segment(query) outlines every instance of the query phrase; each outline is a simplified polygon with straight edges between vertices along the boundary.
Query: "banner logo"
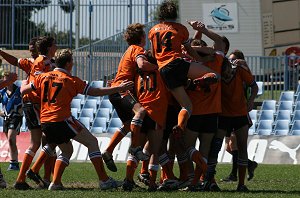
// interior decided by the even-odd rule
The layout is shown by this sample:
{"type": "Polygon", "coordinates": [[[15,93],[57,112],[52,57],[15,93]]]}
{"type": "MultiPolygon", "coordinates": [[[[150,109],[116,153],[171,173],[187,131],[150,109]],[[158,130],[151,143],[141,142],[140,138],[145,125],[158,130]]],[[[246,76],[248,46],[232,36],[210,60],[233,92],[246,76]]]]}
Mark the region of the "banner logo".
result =
{"type": "Polygon", "coordinates": [[[300,147],[300,143],[296,148],[292,149],[290,148],[283,143],[277,140],[273,140],[270,144],[269,148],[272,149],[277,149],[282,152],[286,152],[288,153],[290,158],[293,160],[293,164],[297,164],[297,160],[296,155],[297,157],[297,151],[300,147]]]}

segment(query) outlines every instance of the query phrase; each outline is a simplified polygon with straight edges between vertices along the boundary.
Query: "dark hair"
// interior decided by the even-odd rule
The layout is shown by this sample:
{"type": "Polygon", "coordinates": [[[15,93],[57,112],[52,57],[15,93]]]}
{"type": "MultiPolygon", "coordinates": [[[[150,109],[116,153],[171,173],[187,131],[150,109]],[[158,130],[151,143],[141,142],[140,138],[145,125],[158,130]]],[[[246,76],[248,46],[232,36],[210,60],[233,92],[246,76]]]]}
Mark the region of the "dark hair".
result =
{"type": "Polygon", "coordinates": [[[65,68],[65,67],[67,63],[72,61],[72,50],[68,48],[66,49],[57,50],[55,54],[55,61],[56,67],[61,68],[65,68]]]}
{"type": "Polygon", "coordinates": [[[191,46],[207,46],[207,43],[205,41],[197,39],[193,39],[191,42],[191,46]]]}
{"type": "Polygon", "coordinates": [[[124,34],[124,38],[128,44],[129,45],[137,45],[141,43],[142,36],[146,35],[145,34],[144,27],[146,27],[142,24],[139,23],[129,24],[124,34]]]}
{"type": "Polygon", "coordinates": [[[232,55],[236,56],[237,59],[241,59],[245,60],[245,58],[243,52],[239,50],[235,50],[229,54],[232,55]]]}
{"type": "Polygon", "coordinates": [[[228,39],[226,38],[228,37],[222,36],[222,39],[225,44],[225,53],[226,55],[230,47],[230,43],[228,39]]]}
{"type": "Polygon", "coordinates": [[[52,46],[55,41],[56,40],[52,37],[44,36],[40,37],[39,37],[36,43],[36,45],[38,52],[42,55],[47,55],[48,53],[49,48],[52,46]]]}
{"type": "Polygon", "coordinates": [[[36,45],[36,43],[38,39],[38,37],[35,37],[31,38],[31,39],[29,43],[29,45],[36,45]]]}
{"type": "Polygon", "coordinates": [[[173,20],[177,19],[178,16],[177,11],[177,6],[173,1],[167,0],[165,1],[163,1],[159,8],[159,20],[167,20],[169,19],[173,20]]]}

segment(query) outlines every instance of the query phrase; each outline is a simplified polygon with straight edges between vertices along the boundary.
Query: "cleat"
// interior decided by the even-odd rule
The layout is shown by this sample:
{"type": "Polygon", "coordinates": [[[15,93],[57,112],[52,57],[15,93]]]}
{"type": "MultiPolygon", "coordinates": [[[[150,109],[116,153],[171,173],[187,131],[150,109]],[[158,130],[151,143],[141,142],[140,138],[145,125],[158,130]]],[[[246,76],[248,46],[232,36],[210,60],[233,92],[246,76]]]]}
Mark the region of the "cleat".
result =
{"type": "Polygon", "coordinates": [[[117,172],[117,168],[114,162],[112,154],[106,151],[102,154],[102,157],[108,169],[113,172],[117,172]]]}
{"type": "Polygon", "coordinates": [[[18,190],[28,190],[33,188],[31,187],[25,182],[20,183],[16,182],[14,185],[14,188],[18,190]]]}
{"type": "Polygon", "coordinates": [[[184,181],[179,181],[178,184],[178,189],[183,189],[191,185],[191,183],[193,179],[189,179],[184,181]]]}
{"type": "Polygon", "coordinates": [[[19,169],[19,163],[17,162],[10,162],[9,166],[7,170],[8,171],[18,171],[19,169]]]}
{"type": "Polygon", "coordinates": [[[150,175],[149,173],[139,173],[137,177],[139,181],[143,183],[147,186],[149,185],[150,175]]]}
{"type": "Polygon", "coordinates": [[[126,191],[132,191],[135,186],[136,185],[134,181],[129,181],[129,180],[125,178],[124,181],[123,185],[122,186],[123,190],[126,191]]]}
{"type": "Polygon", "coordinates": [[[158,187],[155,183],[154,185],[149,185],[148,189],[146,190],[149,192],[153,192],[157,191],[158,187]]]}
{"type": "Polygon", "coordinates": [[[7,184],[3,177],[3,176],[0,172],[0,189],[6,188],[7,186],[7,184]]]}
{"type": "Polygon", "coordinates": [[[132,147],[129,148],[129,153],[134,156],[139,160],[141,161],[145,161],[149,159],[149,156],[144,153],[143,154],[143,150],[142,147],[139,146],[134,148],[132,147]]]}
{"type": "Polygon", "coordinates": [[[123,185],[123,182],[114,180],[113,178],[109,177],[110,178],[106,181],[99,181],[99,188],[102,190],[106,190],[110,189],[117,188],[123,185]]]}
{"type": "Polygon", "coordinates": [[[49,188],[48,186],[48,190],[64,190],[64,187],[61,183],[59,184],[50,183],[49,188]]]}
{"type": "Polygon", "coordinates": [[[231,174],[225,178],[224,178],[219,181],[224,182],[236,182],[237,180],[237,176],[235,176],[231,174]]]}
{"type": "Polygon", "coordinates": [[[40,174],[35,173],[30,169],[26,172],[26,176],[30,179],[34,181],[40,188],[46,188],[50,185],[48,183],[48,186],[46,182],[44,182],[44,180],[38,175],[40,174]]]}
{"type": "Polygon", "coordinates": [[[178,184],[180,183],[176,180],[169,179],[165,179],[161,185],[157,188],[157,190],[162,191],[170,191],[177,190],[178,188],[178,184]]]}
{"type": "Polygon", "coordinates": [[[221,191],[220,187],[217,185],[218,184],[214,182],[210,184],[209,188],[211,192],[220,192],[221,191]]]}
{"type": "Polygon", "coordinates": [[[237,190],[235,191],[240,192],[249,192],[249,189],[245,186],[247,185],[238,185],[237,190]]]}
{"type": "Polygon", "coordinates": [[[251,164],[248,168],[248,177],[247,178],[249,182],[251,179],[253,179],[254,175],[254,170],[257,168],[258,164],[258,163],[254,161],[253,160],[251,164]]]}

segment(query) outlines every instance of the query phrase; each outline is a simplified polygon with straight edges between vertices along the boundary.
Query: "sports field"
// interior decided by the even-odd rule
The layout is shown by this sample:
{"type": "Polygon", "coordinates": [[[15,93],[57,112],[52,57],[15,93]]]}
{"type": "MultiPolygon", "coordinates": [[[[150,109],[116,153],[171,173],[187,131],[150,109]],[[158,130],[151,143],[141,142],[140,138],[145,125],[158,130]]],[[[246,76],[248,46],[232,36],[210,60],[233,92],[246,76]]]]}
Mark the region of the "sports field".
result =
{"type": "MultiPolygon", "coordinates": [[[[300,165],[259,165],[255,172],[255,176],[253,180],[246,183],[251,192],[247,193],[235,193],[236,183],[226,183],[218,182],[222,192],[184,192],[180,191],[168,192],[147,192],[147,191],[142,184],[138,183],[142,188],[137,188],[130,192],[125,192],[121,189],[105,191],[100,191],[98,187],[97,177],[95,172],[91,163],[71,163],[69,167],[66,170],[62,181],[67,190],[61,191],[35,190],[21,191],[14,190],[12,186],[17,175],[17,172],[7,172],[6,170],[8,163],[1,163],[2,171],[8,184],[8,188],[0,190],[0,197],[33,197],[53,197],[57,198],[62,197],[79,197],[83,198],[90,197],[100,197],[104,198],[109,197],[138,197],[142,198],[147,197],[168,197],[172,198],[181,197],[232,197],[230,198],[239,197],[300,197],[300,165]]],[[[118,164],[118,172],[116,173],[108,172],[111,176],[122,181],[125,175],[125,164],[118,164]]],[[[230,165],[225,164],[218,166],[217,180],[226,176],[230,169],[230,165]]],[[[27,182],[33,187],[36,185],[30,181],[27,182]]],[[[177,174],[177,169],[175,171],[177,174]]]]}

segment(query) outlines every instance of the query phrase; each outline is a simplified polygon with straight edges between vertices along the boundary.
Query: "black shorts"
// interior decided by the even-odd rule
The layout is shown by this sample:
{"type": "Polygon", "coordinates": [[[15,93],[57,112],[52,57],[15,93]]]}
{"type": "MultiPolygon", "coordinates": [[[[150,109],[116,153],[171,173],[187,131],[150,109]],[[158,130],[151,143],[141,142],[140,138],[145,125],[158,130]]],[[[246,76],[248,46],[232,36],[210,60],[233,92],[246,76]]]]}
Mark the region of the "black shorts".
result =
{"type": "Polygon", "coordinates": [[[156,122],[151,119],[148,115],[146,115],[143,121],[142,127],[141,129],[141,133],[147,133],[149,129],[150,130],[155,130],[156,126],[156,122]]]}
{"type": "Polygon", "coordinates": [[[163,139],[168,141],[170,134],[172,134],[172,130],[174,126],[178,124],[177,122],[178,118],[178,115],[181,109],[180,106],[176,106],[170,105],[168,107],[166,121],[166,126],[164,130],[164,131],[163,139]]]}
{"type": "Polygon", "coordinates": [[[132,120],[134,114],[132,110],[133,106],[134,106],[133,102],[131,102],[127,97],[123,97],[123,99],[119,93],[117,93],[115,94],[109,95],[109,99],[112,104],[117,112],[118,115],[122,122],[124,123],[132,120]]]}
{"type": "Polygon", "coordinates": [[[185,86],[187,82],[188,78],[189,77],[187,77],[190,66],[190,63],[180,58],[177,58],[169,63],[160,70],[160,74],[167,88],[172,89],[182,86],[185,86]]]}
{"type": "Polygon", "coordinates": [[[9,129],[13,129],[17,131],[19,135],[21,124],[22,126],[22,116],[14,116],[11,118],[4,119],[3,124],[3,132],[7,133],[9,129]]]}
{"type": "Polygon", "coordinates": [[[192,115],[189,119],[187,124],[187,128],[193,131],[200,133],[216,133],[218,129],[218,114],[208,114],[204,115],[192,115]]]}
{"type": "Polygon", "coordinates": [[[23,111],[25,115],[26,122],[29,130],[32,129],[36,129],[41,128],[40,119],[40,112],[35,106],[38,104],[32,104],[34,103],[26,102],[28,103],[23,103],[23,111]]]}
{"type": "Polygon", "coordinates": [[[42,123],[41,127],[44,134],[45,134],[47,143],[57,144],[58,145],[63,143],[67,143],[77,135],[84,127],[78,120],[71,116],[68,120],[60,122],[56,122],[42,123]]]}
{"type": "Polygon", "coordinates": [[[230,137],[231,133],[245,126],[246,125],[251,126],[252,124],[251,119],[246,115],[244,116],[229,117],[225,116],[219,116],[218,127],[218,128],[226,131],[226,137],[230,137]]]}

